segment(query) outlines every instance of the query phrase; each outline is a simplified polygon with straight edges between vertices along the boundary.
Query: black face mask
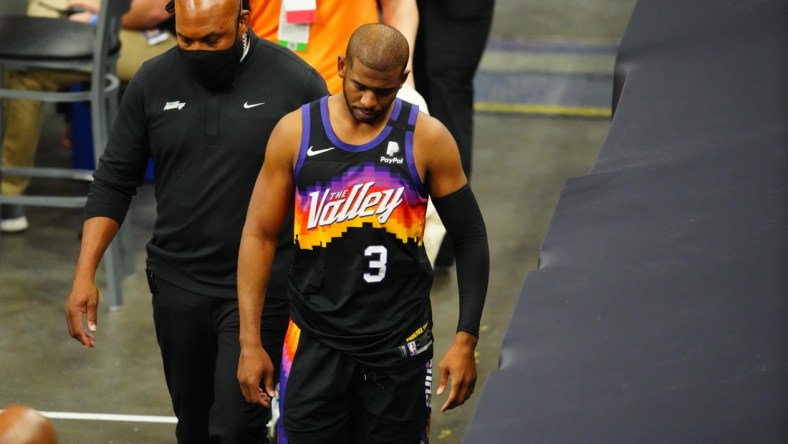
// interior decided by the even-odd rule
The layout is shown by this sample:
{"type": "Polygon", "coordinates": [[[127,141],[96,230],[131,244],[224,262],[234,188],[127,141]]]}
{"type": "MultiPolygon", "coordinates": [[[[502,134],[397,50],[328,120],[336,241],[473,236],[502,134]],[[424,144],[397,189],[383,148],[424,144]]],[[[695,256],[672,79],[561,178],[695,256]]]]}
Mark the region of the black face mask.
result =
{"type": "Polygon", "coordinates": [[[239,68],[244,49],[244,44],[237,31],[239,25],[237,21],[236,28],[236,41],[231,47],[225,50],[210,51],[206,50],[186,50],[179,48],[180,54],[190,75],[199,83],[210,90],[217,90],[226,88],[230,86],[239,68]]]}

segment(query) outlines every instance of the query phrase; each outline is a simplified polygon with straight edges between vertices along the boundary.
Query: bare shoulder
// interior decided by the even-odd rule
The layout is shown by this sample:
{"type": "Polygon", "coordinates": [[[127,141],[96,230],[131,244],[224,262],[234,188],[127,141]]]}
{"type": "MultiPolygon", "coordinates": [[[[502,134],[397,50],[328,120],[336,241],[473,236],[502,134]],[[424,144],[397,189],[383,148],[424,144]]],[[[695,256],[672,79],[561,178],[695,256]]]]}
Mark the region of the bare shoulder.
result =
{"type": "Polygon", "coordinates": [[[302,130],[301,108],[299,108],[285,115],[278,121],[271,134],[267,144],[266,155],[266,162],[277,158],[283,161],[287,161],[296,157],[300,143],[302,130]]]}
{"type": "Polygon", "coordinates": [[[427,114],[420,112],[417,117],[414,134],[414,140],[417,142],[439,142],[443,139],[453,139],[447,128],[437,119],[427,114]]]}
{"type": "Polygon", "coordinates": [[[434,197],[442,197],[458,189],[468,182],[463,172],[459,150],[455,141],[448,129],[437,119],[423,113],[419,113],[416,123],[413,146],[416,166],[430,193],[434,197]]]}
{"type": "Polygon", "coordinates": [[[296,133],[300,135],[302,123],[302,112],[301,107],[295,110],[290,112],[281,118],[277,124],[274,131],[277,131],[281,133],[286,134],[296,133]]]}
{"type": "Polygon", "coordinates": [[[414,145],[415,155],[428,165],[435,160],[445,162],[447,156],[450,158],[456,156],[459,162],[459,152],[455,141],[448,129],[437,119],[429,115],[423,113],[419,113],[417,119],[414,132],[414,145]]]}
{"type": "Polygon", "coordinates": [[[289,144],[294,141],[299,142],[301,136],[302,126],[301,109],[299,108],[285,115],[278,121],[271,134],[269,142],[269,146],[273,144],[281,144],[279,143],[289,144]]]}

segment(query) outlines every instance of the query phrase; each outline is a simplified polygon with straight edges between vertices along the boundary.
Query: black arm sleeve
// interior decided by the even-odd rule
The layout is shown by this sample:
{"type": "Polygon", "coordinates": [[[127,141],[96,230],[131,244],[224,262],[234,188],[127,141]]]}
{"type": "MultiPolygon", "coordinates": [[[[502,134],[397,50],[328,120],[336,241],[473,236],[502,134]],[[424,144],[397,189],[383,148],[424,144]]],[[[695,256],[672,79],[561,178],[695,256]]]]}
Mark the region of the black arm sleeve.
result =
{"type": "Polygon", "coordinates": [[[465,331],[478,337],[480,322],[487,291],[489,276],[489,250],[485,225],[482,215],[470,186],[466,185],[457,191],[441,198],[433,199],[433,203],[455,247],[455,251],[459,294],[459,319],[457,331],[465,331]]]}

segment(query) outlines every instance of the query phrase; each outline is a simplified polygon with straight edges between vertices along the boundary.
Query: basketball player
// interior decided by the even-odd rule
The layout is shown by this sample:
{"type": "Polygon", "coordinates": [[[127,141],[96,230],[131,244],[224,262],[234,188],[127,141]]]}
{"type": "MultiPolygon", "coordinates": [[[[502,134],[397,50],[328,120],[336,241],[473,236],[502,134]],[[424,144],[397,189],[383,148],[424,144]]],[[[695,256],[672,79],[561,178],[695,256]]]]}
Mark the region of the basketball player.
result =
{"type": "Polygon", "coordinates": [[[238,374],[245,400],[267,405],[273,395],[273,367],[260,342],[259,325],[278,232],[292,198],[295,204],[294,241],[297,247],[288,278],[292,320],[286,338],[280,386],[281,414],[280,442],[415,443],[428,441],[432,372],[432,318],[429,297],[433,273],[422,244],[427,197],[432,196],[437,210],[456,246],[460,296],[459,324],[453,343],[439,365],[438,396],[443,393],[450,378],[452,387],[441,411],[462,405],[472,394],[476,378],[474,353],[488,281],[489,255],[484,220],[464,175],[456,143],[442,124],[395,96],[407,77],[408,44],[395,28],[380,24],[368,24],[355,31],[348,44],[346,58],[340,56],[338,66],[344,92],[317,100],[286,116],[276,126],[269,141],[265,159],[250,202],[240,248],[238,278],[241,353],[238,374]]]}

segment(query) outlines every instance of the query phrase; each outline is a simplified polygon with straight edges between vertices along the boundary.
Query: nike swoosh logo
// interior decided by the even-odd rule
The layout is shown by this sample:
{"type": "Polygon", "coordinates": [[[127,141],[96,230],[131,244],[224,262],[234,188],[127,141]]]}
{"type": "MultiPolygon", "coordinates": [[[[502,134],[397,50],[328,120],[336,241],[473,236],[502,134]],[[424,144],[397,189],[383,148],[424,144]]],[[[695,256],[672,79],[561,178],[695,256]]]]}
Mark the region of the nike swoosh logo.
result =
{"type": "Polygon", "coordinates": [[[334,149],[336,147],[331,147],[323,149],[315,150],[314,151],[313,146],[310,146],[307,151],[307,155],[310,156],[314,156],[334,149]]]}
{"type": "Polygon", "coordinates": [[[252,104],[250,104],[247,102],[244,103],[244,108],[247,109],[253,108],[265,104],[265,102],[258,103],[252,104]]]}

